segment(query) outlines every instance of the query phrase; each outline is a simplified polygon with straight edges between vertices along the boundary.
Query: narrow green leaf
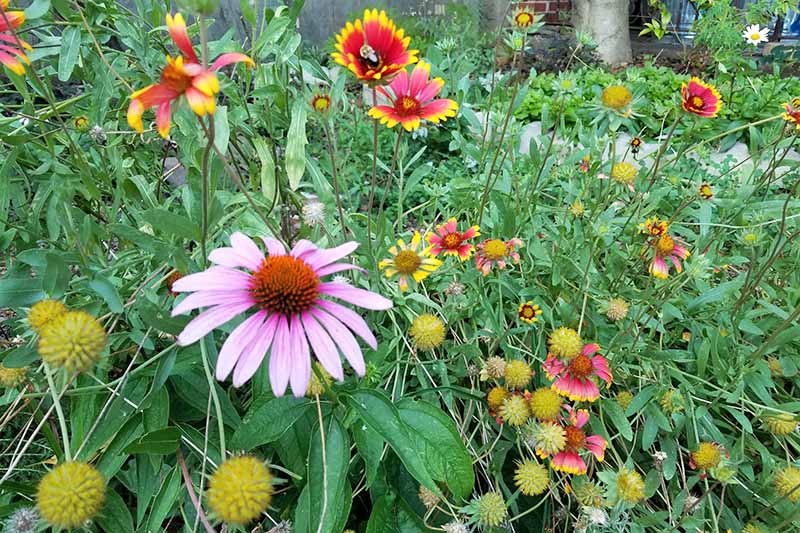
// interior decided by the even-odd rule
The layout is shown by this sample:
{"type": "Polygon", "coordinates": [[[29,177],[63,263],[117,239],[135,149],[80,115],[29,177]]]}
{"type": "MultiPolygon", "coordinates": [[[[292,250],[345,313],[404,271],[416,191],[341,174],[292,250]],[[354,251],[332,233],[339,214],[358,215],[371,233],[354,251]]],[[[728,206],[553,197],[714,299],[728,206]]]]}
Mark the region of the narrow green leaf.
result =
{"type": "Polygon", "coordinates": [[[623,438],[628,441],[632,441],[633,437],[633,432],[629,421],[620,405],[615,400],[603,398],[601,401],[601,405],[603,410],[610,418],[623,438]]]}
{"type": "Polygon", "coordinates": [[[261,164],[260,179],[261,192],[265,199],[270,202],[274,201],[277,184],[276,186],[275,163],[271,151],[265,140],[260,137],[253,138],[253,143],[261,164]]]}
{"type": "Polygon", "coordinates": [[[181,476],[177,464],[166,478],[155,498],[151,512],[148,531],[161,531],[161,524],[170,512],[178,498],[181,486],[181,476]]]}
{"type": "Polygon", "coordinates": [[[230,133],[227,110],[227,106],[217,106],[214,116],[214,127],[215,131],[214,144],[221,153],[226,153],[229,141],[230,133]]]}
{"type": "Polygon", "coordinates": [[[248,451],[258,446],[272,442],[279,438],[312,405],[307,401],[294,398],[290,396],[285,396],[278,398],[262,396],[255,401],[248,411],[231,439],[231,447],[248,451]]]}
{"type": "Polygon", "coordinates": [[[9,278],[4,279],[0,279],[0,307],[17,307],[30,305],[44,298],[45,294],[42,290],[42,280],[39,278],[9,278]]]}
{"type": "Polygon", "coordinates": [[[106,497],[102,510],[95,519],[98,525],[105,531],[112,531],[116,533],[132,533],[135,531],[131,514],[126,503],[113,488],[107,490],[106,497]]]}
{"type": "Polygon", "coordinates": [[[176,450],[181,434],[179,429],[175,427],[168,427],[149,432],[134,441],[124,449],[125,452],[133,454],[146,453],[144,454],[164,455],[173,453],[176,450]]]}
{"type": "Polygon", "coordinates": [[[402,498],[399,498],[393,494],[387,494],[379,499],[375,504],[372,510],[367,527],[366,533],[425,533],[433,531],[425,526],[421,519],[414,512],[402,498]]]}
{"type": "Polygon", "coordinates": [[[308,142],[306,136],[306,102],[302,99],[297,99],[292,106],[291,118],[291,122],[288,135],[285,165],[289,183],[289,187],[293,190],[297,189],[305,171],[306,162],[305,155],[305,146],[308,142]]]}
{"type": "Polygon", "coordinates": [[[26,20],[32,20],[37,19],[43,16],[47,13],[50,8],[50,0],[34,0],[33,3],[24,10],[26,20]]]}
{"type": "Polygon", "coordinates": [[[63,82],[69,80],[78,61],[81,41],[81,34],[79,28],[75,26],[68,26],[64,31],[61,37],[61,45],[58,66],[58,79],[63,82]]]}
{"type": "Polygon", "coordinates": [[[89,283],[89,287],[102,297],[113,313],[123,313],[124,308],[116,288],[106,277],[97,277],[89,283]]]}
{"type": "Polygon", "coordinates": [[[187,239],[196,241],[200,239],[200,226],[196,224],[184,216],[173,213],[163,209],[149,209],[141,214],[147,222],[156,230],[167,234],[187,239]]]}
{"type": "Polygon", "coordinates": [[[39,357],[37,350],[34,346],[23,345],[6,352],[9,354],[1,360],[4,367],[11,368],[20,368],[28,365],[35,361],[39,357]]]}

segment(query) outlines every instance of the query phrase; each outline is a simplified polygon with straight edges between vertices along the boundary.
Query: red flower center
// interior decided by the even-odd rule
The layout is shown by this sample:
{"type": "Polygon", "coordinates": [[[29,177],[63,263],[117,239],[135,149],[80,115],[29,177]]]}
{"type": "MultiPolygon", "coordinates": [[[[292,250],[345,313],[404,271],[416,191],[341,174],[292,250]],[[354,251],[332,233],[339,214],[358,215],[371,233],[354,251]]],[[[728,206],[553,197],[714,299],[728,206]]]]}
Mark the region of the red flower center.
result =
{"type": "Polygon", "coordinates": [[[168,63],[162,71],[160,82],[167,87],[180,93],[182,93],[191,86],[193,77],[189,76],[181,69],[177,67],[172,63],[168,63]]]}
{"type": "Polygon", "coordinates": [[[519,315],[523,318],[525,318],[530,319],[535,317],[535,312],[532,306],[525,304],[520,311],[519,315]]]}
{"type": "Polygon", "coordinates": [[[401,116],[409,116],[418,115],[420,108],[420,104],[416,99],[410,96],[405,95],[398,98],[395,104],[395,111],[401,116]]]}
{"type": "Polygon", "coordinates": [[[447,249],[454,249],[458,248],[461,244],[463,240],[462,234],[458,232],[454,232],[446,235],[442,240],[442,246],[447,249]]]}
{"type": "Polygon", "coordinates": [[[253,274],[253,280],[250,290],[257,304],[263,309],[288,315],[292,315],[306,311],[312,307],[319,294],[320,280],[314,270],[302,260],[289,256],[268,256],[253,274]]]}
{"type": "Polygon", "coordinates": [[[576,378],[583,380],[587,379],[592,374],[594,370],[593,364],[587,356],[580,354],[571,360],[569,367],[570,374],[576,378]]]}
{"type": "Polygon", "coordinates": [[[565,427],[566,441],[566,448],[576,452],[584,448],[586,437],[585,433],[578,427],[571,425],[565,427]]]}

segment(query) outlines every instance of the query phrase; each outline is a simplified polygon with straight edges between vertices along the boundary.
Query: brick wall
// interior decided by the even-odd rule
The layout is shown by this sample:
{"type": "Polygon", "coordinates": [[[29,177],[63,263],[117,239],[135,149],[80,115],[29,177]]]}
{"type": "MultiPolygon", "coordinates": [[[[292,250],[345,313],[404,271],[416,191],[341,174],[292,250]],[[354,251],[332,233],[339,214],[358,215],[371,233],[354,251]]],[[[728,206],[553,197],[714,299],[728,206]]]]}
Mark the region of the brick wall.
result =
{"type": "Polygon", "coordinates": [[[516,4],[518,6],[523,6],[536,12],[545,14],[545,20],[549,23],[561,23],[566,22],[570,19],[571,5],[571,0],[537,0],[533,1],[523,1],[516,4]]]}

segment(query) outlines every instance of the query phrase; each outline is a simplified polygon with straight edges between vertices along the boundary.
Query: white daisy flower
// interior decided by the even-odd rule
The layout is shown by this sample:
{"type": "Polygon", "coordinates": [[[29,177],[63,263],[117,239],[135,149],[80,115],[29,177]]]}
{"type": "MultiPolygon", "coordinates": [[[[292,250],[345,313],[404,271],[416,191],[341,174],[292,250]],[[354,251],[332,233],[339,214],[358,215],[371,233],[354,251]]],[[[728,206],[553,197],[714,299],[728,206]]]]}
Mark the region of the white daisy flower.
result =
{"type": "Polygon", "coordinates": [[[768,40],[770,29],[766,27],[762,28],[759,25],[755,24],[747,27],[743,34],[742,34],[747,43],[756,46],[760,43],[764,42],[768,42],[768,40]]]}

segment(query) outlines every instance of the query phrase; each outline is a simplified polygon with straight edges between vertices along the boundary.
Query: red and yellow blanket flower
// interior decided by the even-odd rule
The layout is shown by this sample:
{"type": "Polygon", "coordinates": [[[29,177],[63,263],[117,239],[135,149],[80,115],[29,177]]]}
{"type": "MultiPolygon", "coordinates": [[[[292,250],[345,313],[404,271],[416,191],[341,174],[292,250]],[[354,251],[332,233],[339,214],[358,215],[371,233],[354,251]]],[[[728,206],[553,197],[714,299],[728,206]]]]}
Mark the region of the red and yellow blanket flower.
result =
{"type": "Polygon", "coordinates": [[[647,219],[644,223],[640,224],[640,232],[649,235],[649,245],[653,251],[653,259],[649,267],[650,274],[659,279],[668,279],[670,267],[667,261],[668,259],[679,273],[683,271],[681,260],[685,260],[690,256],[690,252],[672,236],[669,233],[669,227],[667,221],[659,220],[656,215],[651,219],[647,219]]]}
{"type": "Polygon", "coordinates": [[[399,274],[399,286],[402,292],[408,291],[408,277],[410,276],[418,283],[427,277],[442,265],[442,261],[429,256],[430,247],[422,248],[422,237],[419,232],[415,232],[409,245],[402,239],[397,240],[397,246],[389,247],[389,252],[393,257],[381,260],[378,265],[388,279],[399,274]]]}
{"type": "Polygon", "coordinates": [[[430,255],[435,256],[441,254],[445,256],[450,255],[457,255],[461,261],[467,260],[474,251],[475,246],[465,241],[480,236],[480,228],[476,225],[470,227],[463,232],[459,232],[457,228],[457,222],[455,218],[450,218],[445,224],[437,225],[435,233],[428,233],[427,240],[431,246],[430,251],[430,255]]]}
{"type": "Polygon", "coordinates": [[[597,353],[600,349],[599,345],[591,343],[585,345],[580,353],[572,358],[560,359],[549,353],[542,367],[549,379],[555,380],[551,387],[557,392],[573,401],[582,401],[595,402],[601,395],[595,378],[603,380],[607,386],[611,386],[612,376],[608,362],[603,356],[597,353]]]}
{"type": "Polygon", "coordinates": [[[401,70],[386,88],[378,86],[377,91],[385,101],[383,105],[376,105],[369,110],[368,115],[391,128],[400,123],[406,131],[411,131],[419,128],[423,119],[437,124],[455,115],[459,105],[454,101],[449,99],[435,99],[444,85],[444,81],[440,78],[429,79],[430,65],[421,61],[413,68],[410,78],[406,70],[401,70]]]}
{"type": "Polygon", "coordinates": [[[25,20],[25,14],[21,11],[6,11],[10,0],[0,0],[0,32],[0,64],[2,64],[17,75],[23,75],[25,71],[23,63],[30,64],[30,61],[26,55],[25,50],[31,51],[32,49],[28,43],[17,38],[11,30],[15,30],[21,26],[25,20]]]}
{"type": "Polygon", "coordinates": [[[702,117],[713,118],[717,116],[721,108],[722,102],[721,96],[717,89],[711,85],[705,83],[696,77],[692,77],[688,84],[682,84],[682,106],[685,111],[702,117]]]}
{"type": "Polygon", "coordinates": [[[185,20],[179,12],[174,17],[167,13],[166,22],[171,36],[181,54],[174,58],[167,55],[167,64],[162,71],[159,83],[151,85],[132,94],[127,116],[128,124],[139,133],[143,133],[142,115],[147,108],[156,107],[156,125],[159,133],[164,139],[168,136],[171,125],[171,104],[184,95],[192,110],[200,117],[216,112],[216,96],[220,88],[215,72],[223,67],[233,63],[243,62],[250,67],[255,63],[246,55],[239,53],[226,53],[221,55],[207,68],[201,64],[194,50],[189,37],[185,20]]]}
{"type": "Polygon", "coordinates": [[[586,474],[588,467],[582,455],[584,451],[591,453],[601,463],[604,459],[604,455],[607,443],[603,437],[598,435],[587,435],[582,428],[589,422],[589,413],[585,410],[577,410],[570,406],[565,406],[568,416],[561,421],[566,436],[564,448],[552,456],[550,460],[550,465],[553,470],[576,475],[586,474]]]}
{"type": "Polygon", "coordinates": [[[515,263],[519,263],[520,257],[517,248],[524,246],[524,242],[518,238],[513,238],[507,241],[497,239],[488,239],[482,242],[477,245],[477,251],[475,259],[476,263],[476,267],[484,276],[488,275],[494,265],[501,269],[505,268],[509,259],[515,263]]]}
{"type": "Polygon", "coordinates": [[[408,65],[417,62],[418,50],[409,50],[410,37],[389,18],[383,10],[364,10],[363,21],[359,19],[352,23],[348,22],[336,37],[336,51],[332,55],[333,60],[350,70],[360,80],[367,83],[382,83],[404,69],[408,65]]]}
{"type": "Polygon", "coordinates": [[[793,98],[791,102],[784,103],[784,107],[785,111],[782,115],[783,119],[793,125],[800,131],[800,98],[793,98]]]}

